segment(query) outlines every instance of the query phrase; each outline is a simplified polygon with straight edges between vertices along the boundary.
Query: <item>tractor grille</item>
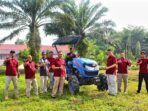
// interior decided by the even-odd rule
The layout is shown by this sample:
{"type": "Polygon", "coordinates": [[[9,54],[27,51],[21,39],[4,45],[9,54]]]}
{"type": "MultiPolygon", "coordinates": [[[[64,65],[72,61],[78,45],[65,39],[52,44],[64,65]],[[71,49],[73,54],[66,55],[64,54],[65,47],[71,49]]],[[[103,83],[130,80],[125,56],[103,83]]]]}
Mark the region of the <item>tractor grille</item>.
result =
{"type": "Polygon", "coordinates": [[[98,75],[98,71],[93,71],[91,72],[85,71],[85,74],[88,76],[97,76],[98,75]]]}

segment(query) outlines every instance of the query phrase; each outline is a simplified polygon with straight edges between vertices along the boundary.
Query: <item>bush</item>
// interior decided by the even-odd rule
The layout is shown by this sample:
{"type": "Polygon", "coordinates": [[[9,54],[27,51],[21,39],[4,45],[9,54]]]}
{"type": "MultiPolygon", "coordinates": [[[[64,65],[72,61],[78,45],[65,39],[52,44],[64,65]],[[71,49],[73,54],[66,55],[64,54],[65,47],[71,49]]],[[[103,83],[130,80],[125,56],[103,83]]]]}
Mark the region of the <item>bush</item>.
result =
{"type": "Polygon", "coordinates": [[[105,55],[106,57],[105,52],[101,51],[100,52],[96,57],[95,59],[99,64],[103,64],[105,60],[105,55]]]}
{"type": "MultiPolygon", "coordinates": [[[[32,52],[33,54],[33,51],[26,49],[22,50],[19,52],[19,60],[20,64],[23,63],[26,58],[27,60],[27,56],[31,54],[32,52]]],[[[39,52],[34,60],[36,61],[34,62],[38,62],[41,57],[41,52],[39,52]]]]}
{"type": "Polygon", "coordinates": [[[30,53],[30,51],[26,49],[22,50],[19,52],[19,59],[20,63],[24,62],[24,61],[30,53]]]}
{"type": "Polygon", "coordinates": [[[139,69],[137,65],[132,65],[130,68],[130,70],[138,70],[139,69]]]}

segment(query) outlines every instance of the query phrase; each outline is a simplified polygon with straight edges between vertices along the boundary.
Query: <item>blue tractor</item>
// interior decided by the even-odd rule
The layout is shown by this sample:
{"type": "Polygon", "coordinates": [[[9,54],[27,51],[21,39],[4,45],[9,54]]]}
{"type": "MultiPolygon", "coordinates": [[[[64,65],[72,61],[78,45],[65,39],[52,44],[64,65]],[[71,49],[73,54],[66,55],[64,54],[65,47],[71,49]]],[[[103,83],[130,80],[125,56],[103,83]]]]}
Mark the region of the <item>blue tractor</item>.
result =
{"type": "MultiPolygon", "coordinates": [[[[105,75],[101,74],[99,74],[99,66],[97,62],[93,60],[85,58],[73,58],[72,60],[68,61],[67,60],[66,66],[67,74],[67,78],[69,86],[69,90],[71,94],[75,94],[79,93],[79,89],[81,85],[88,85],[95,84],[97,86],[98,90],[107,90],[108,88],[107,83],[107,79],[105,75]]],[[[75,45],[79,42],[80,38],[80,36],[67,36],[65,37],[60,38],[53,43],[53,44],[58,52],[58,50],[56,46],[59,45],[75,45]]]]}

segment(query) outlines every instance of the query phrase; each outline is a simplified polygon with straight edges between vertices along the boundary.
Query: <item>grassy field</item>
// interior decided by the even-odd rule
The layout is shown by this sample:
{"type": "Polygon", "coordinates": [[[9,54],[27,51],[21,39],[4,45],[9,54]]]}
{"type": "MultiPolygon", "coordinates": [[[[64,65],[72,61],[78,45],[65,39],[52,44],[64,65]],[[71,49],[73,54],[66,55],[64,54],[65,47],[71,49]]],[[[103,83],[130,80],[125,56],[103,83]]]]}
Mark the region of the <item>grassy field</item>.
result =
{"type": "MultiPolygon", "coordinates": [[[[96,87],[96,86],[93,85],[89,86],[81,86],[80,92],[79,95],[74,96],[69,94],[68,90],[67,89],[67,85],[65,85],[65,87],[64,96],[53,99],[50,97],[51,93],[51,91],[50,91],[46,94],[39,95],[38,97],[32,94],[33,95],[29,98],[28,99],[25,95],[25,86],[24,75],[22,75],[19,79],[19,99],[17,100],[12,99],[13,97],[13,90],[12,83],[9,91],[10,99],[6,101],[4,101],[3,96],[3,92],[5,84],[5,77],[4,75],[0,75],[0,111],[130,111],[148,111],[148,95],[146,92],[145,88],[145,84],[143,84],[143,86],[141,94],[136,94],[137,84],[137,71],[130,71],[129,81],[129,85],[128,89],[129,89],[127,96],[122,93],[115,97],[111,96],[108,95],[107,92],[99,92],[96,87]]],[[[37,74],[37,78],[39,82],[39,77],[37,74]]]]}

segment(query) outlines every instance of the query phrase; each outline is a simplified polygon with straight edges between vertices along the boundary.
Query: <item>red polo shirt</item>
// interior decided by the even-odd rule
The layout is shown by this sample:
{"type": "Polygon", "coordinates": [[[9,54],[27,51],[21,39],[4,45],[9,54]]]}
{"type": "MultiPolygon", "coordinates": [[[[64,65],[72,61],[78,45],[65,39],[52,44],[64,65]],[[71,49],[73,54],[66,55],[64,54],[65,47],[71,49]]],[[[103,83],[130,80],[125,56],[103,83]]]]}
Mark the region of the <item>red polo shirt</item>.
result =
{"type": "Polygon", "coordinates": [[[121,62],[122,63],[118,63],[118,73],[123,74],[127,74],[128,72],[128,65],[129,67],[131,63],[128,59],[124,58],[120,58],[116,60],[121,62]]]}
{"type": "MultiPolygon", "coordinates": [[[[116,62],[116,57],[114,56],[109,56],[107,59],[107,67],[112,66],[110,65],[116,64],[117,60],[116,62]]],[[[108,74],[112,75],[116,74],[116,67],[111,68],[106,70],[106,74],[108,74]]]]}
{"type": "MultiPolygon", "coordinates": [[[[66,65],[65,60],[63,59],[56,58],[53,64],[54,65],[56,66],[54,67],[65,67],[66,65]]],[[[58,69],[54,70],[54,76],[57,77],[66,77],[66,73],[65,70],[61,69],[58,69]]]]}
{"type": "Polygon", "coordinates": [[[46,59],[50,62],[50,67],[49,72],[53,72],[53,69],[51,68],[54,63],[55,59],[56,58],[51,57],[46,59]]]}
{"type": "Polygon", "coordinates": [[[143,58],[139,59],[137,63],[140,63],[141,60],[142,62],[139,66],[139,74],[148,74],[148,59],[146,58],[143,58]]]}
{"type": "Polygon", "coordinates": [[[25,66],[24,64],[25,72],[25,78],[28,79],[35,79],[35,75],[37,67],[37,65],[33,62],[28,62],[25,66]]]}
{"type": "Polygon", "coordinates": [[[6,73],[5,71],[6,75],[7,76],[17,76],[18,70],[18,61],[14,58],[10,58],[12,59],[7,60],[5,64],[6,64],[6,73]]]}

